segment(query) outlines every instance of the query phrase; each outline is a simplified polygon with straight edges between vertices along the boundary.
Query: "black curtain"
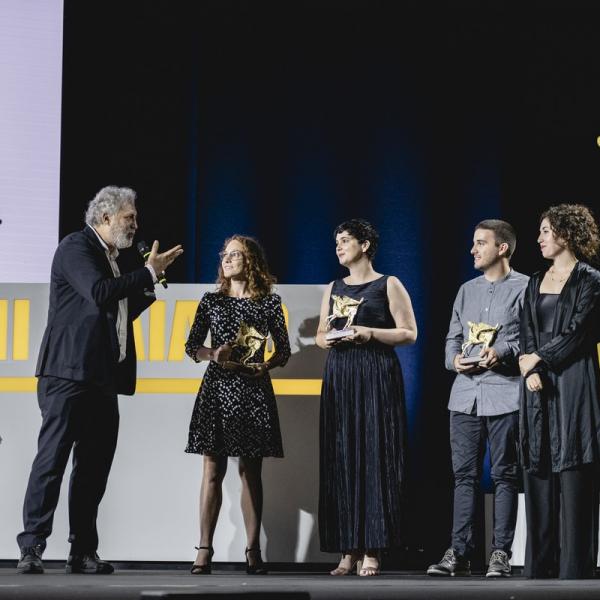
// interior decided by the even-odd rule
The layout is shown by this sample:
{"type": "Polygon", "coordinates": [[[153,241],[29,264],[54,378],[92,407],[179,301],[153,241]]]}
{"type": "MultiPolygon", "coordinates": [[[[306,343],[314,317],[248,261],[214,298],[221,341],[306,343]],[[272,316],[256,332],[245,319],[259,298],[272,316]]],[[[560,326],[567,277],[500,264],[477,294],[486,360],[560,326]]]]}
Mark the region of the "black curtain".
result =
{"type": "Polygon", "coordinates": [[[340,221],[357,216],[371,220],[381,230],[381,248],[374,264],[379,271],[399,276],[412,296],[420,331],[418,345],[400,352],[406,378],[411,444],[406,548],[398,564],[422,567],[443,552],[449,540],[452,489],[446,404],[452,376],[443,369],[443,347],[453,298],[461,282],[475,276],[469,252],[474,224],[484,218],[503,218],[516,225],[519,239],[513,267],[526,274],[543,267],[535,241],[540,210],[556,202],[583,202],[595,208],[599,192],[600,70],[597,48],[598,10],[593,2],[464,2],[440,3],[361,0],[277,1],[65,1],[60,237],[80,227],[86,203],[105,184],[129,185],[139,192],[140,238],[159,239],[164,247],[183,242],[187,253],[169,272],[171,282],[214,281],[218,252],[225,237],[236,232],[258,236],[281,283],[325,283],[341,275],[334,255],[332,230],[340,221]]]}

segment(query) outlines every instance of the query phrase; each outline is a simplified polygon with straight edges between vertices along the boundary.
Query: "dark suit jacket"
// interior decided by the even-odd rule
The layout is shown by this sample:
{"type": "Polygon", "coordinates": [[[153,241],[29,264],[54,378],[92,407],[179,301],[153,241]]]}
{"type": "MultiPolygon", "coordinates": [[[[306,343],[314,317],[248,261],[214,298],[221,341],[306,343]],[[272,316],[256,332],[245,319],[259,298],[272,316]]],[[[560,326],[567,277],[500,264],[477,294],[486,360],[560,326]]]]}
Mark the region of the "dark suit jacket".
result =
{"type": "Polygon", "coordinates": [[[154,295],[144,291],[153,289],[152,277],[148,269],[143,267],[115,278],[104,250],[93,230],[87,226],[81,231],[70,234],[61,241],[55,253],[52,265],[51,274],[48,322],[41,344],[35,376],[51,376],[103,386],[113,386],[119,394],[133,394],[135,390],[136,372],[136,361],[132,321],[155,300],[154,295]],[[119,299],[128,298],[127,349],[126,358],[119,364],[119,348],[116,327],[119,299]]]}

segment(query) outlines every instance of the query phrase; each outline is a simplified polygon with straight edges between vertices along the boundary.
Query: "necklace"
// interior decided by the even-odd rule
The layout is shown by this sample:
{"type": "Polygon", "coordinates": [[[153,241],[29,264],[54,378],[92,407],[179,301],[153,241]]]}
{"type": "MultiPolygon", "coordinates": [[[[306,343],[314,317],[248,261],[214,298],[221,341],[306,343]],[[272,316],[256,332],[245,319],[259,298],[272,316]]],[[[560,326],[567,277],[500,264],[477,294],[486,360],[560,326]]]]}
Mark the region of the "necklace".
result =
{"type": "Polygon", "coordinates": [[[562,278],[556,274],[556,272],[554,268],[554,265],[549,269],[550,279],[554,282],[562,283],[566,281],[570,275],[574,267],[577,263],[579,261],[576,261],[571,267],[567,273],[562,278]]]}

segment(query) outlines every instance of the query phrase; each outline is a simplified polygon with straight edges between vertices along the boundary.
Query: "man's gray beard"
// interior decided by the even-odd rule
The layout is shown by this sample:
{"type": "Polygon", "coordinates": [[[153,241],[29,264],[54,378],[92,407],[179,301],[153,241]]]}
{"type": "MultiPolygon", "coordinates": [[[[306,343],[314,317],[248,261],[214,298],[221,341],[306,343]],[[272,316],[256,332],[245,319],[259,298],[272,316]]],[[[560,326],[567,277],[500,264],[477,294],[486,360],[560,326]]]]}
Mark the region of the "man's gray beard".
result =
{"type": "Polygon", "coordinates": [[[117,230],[113,232],[114,245],[119,250],[131,247],[133,242],[133,236],[129,237],[128,235],[128,231],[124,229],[120,229],[122,230],[117,230]]]}

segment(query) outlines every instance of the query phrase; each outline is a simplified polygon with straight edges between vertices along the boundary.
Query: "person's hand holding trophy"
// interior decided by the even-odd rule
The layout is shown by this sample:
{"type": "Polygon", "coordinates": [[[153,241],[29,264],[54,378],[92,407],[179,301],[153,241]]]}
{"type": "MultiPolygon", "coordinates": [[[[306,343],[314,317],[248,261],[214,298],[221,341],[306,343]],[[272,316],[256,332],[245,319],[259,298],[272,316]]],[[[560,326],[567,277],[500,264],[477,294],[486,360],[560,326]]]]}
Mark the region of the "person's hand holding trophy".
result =
{"type": "Polygon", "coordinates": [[[467,373],[472,372],[478,369],[489,369],[496,365],[499,361],[499,357],[492,345],[500,328],[499,324],[492,326],[485,323],[477,323],[469,321],[469,333],[467,341],[461,347],[462,352],[456,355],[454,362],[455,370],[460,373],[467,373]],[[472,350],[481,345],[481,350],[473,354],[472,350]]]}
{"type": "Polygon", "coordinates": [[[229,345],[230,351],[227,360],[221,363],[224,369],[236,372],[246,377],[252,378],[256,378],[265,374],[268,369],[266,363],[250,363],[250,361],[260,349],[266,340],[266,336],[257,331],[254,327],[241,321],[239,330],[235,340],[229,345]],[[229,360],[232,352],[236,347],[242,349],[242,354],[238,361],[229,360]]]}
{"type": "Polygon", "coordinates": [[[210,361],[211,360],[221,365],[228,361],[230,356],[233,349],[230,344],[222,344],[222,345],[212,350],[210,357],[210,361]]]}
{"type": "Polygon", "coordinates": [[[329,347],[341,341],[353,338],[356,334],[355,328],[351,327],[356,315],[359,307],[365,298],[358,300],[345,296],[332,295],[333,303],[332,314],[327,317],[326,326],[328,330],[325,337],[329,347]],[[339,318],[346,318],[346,321],[342,329],[338,329],[332,328],[333,321],[339,318]]]}

